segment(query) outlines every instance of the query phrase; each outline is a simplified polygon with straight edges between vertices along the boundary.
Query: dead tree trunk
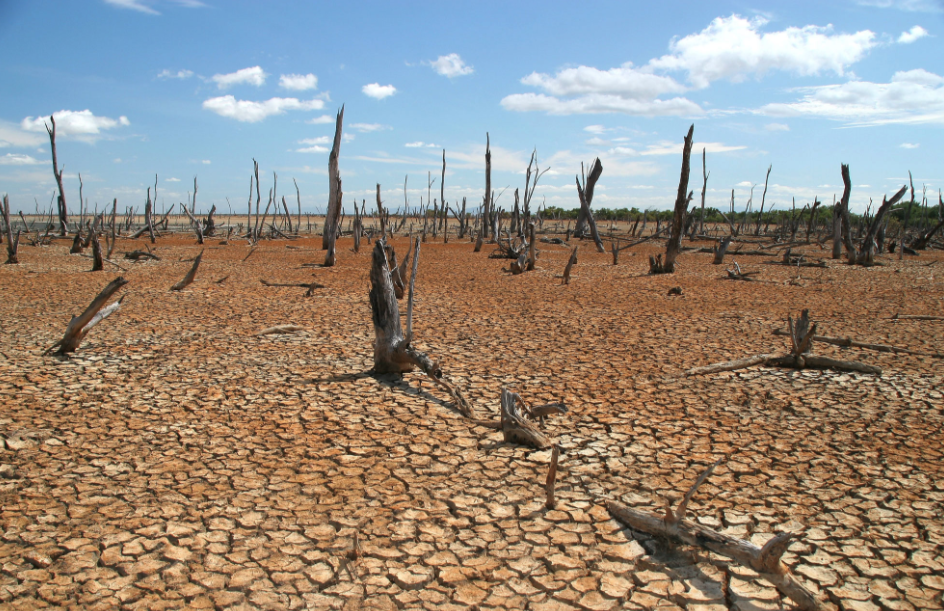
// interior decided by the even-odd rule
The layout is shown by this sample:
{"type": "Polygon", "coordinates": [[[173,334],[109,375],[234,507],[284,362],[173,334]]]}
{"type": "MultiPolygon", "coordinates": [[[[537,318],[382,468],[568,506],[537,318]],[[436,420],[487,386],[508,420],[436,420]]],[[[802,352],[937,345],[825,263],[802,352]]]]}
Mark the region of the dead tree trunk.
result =
{"type": "Polygon", "coordinates": [[[713,249],[714,258],[711,264],[718,265],[722,264],[724,257],[732,239],[732,236],[727,236],[720,241],[713,249]]]}
{"type": "Polygon", "coordinates": [[[378,374],[391,373],[400,374],[412,371],[417,366],[438,385],[445,389],[455,401],[460,412],[467,417],[472,417],[471,405],[456,388],[444,380],[441,368],[424,353],[417,350],[412,346],[412,321],[415,285],[420,249],[420,239],[416,240],[407,307],[406,334],[402,331],[399,309],[396,298],[391,274],[388,266],[383,239],[375,241],[370,274],[371,288],[369,295],[375,336],[373,371],[378,374]]]}
{"type": "Polygon", "coordinates": [[[661,516],[629,507],[617,501],[610,501],[607,508],[613,516],[634,530],[699,547],[733,559],[743,566],[753,569],[765,580],[772,584],[785,596],[797,603],[799,609],[806,611],[815,611],[823,608],[822,603],[791,574],[788,567],[780,561],[795,533],[780,533],[771,539],[761,548],[749,542],[720,533],[686,518],[687,507],[699,486],[712,474],[720,459],[699,476],[680,502],[674,513],[667,504],[665,515],[661,516]]]}
{"type": "Polygon", "coordinates": [[[323,237],[323,249],[328,251],[326,257],[324,267],[331,267],[335,265],[336,259],[336,242],[339,218],[341,210],[341,200],[342,196],[341,181],[339,174],[339,159],[344,109],[343,105],[336,118],[336,129],[332,149],[329,156],[328,172],[329,176],[329,199],[327,207],[323,237]]]}
{"type": "MultiPolygon", "coordinates": [[[[598,252],[604,253],[605,249],[600,238],[590,207],[596,182],[599,178],[603,171],[602,164],[597,157],[592,165],[590,173],[583,187],[582,187],[578,176],[577,181],[577,187],[580,204],[580,213],[581,217],[589,227],[591,235],[596,245],[598,252]]],[[[580,219],[577,226],[580,227],[580,219]]],[[[580,236],[575,231],[575,235],[580,236]]]]}
{"type": "Polygon", "coordinates": [[[60,226],[60,236],[67,236],[68,214],[62,180],[62,175],[63,171],[58,167],[55,137],[56,133],[56,126],[54,116],[50,115],[50,121],[52,126],[51,130],[47,124],[46,128],[50,139],[51,149],[51,154],[55,180],[59,191],[57,201],[60,226]]]}
{"type": "Polygon", "coordinates": [[[18,264],[18,244],[20,233],[18,230],[15,236],[12,232],[12,226],[10,221],[9,202],[9,197],[5,193],[2,203],[2,211],[5,228],[7,247],[8,258],[5,264],[18,264]]]}
{"type": "Polygon", "coordinates": [[[120,276],[108,284],[90,304],[82,314],[72,318],[62,339],[46,350],[43,354],[51,354],[57,347],[56,354],[63,355],[74,352],[91,329],[102,320],[120,309],[121,300],[104,307],[110,297],[129,281],[120,276]]]}
{"type": "Polygon", "coordinates": [[[487,139],[485,157],[485,194],[484,198],[482,226],[480,232],[480,238],[476,245],[476,252],[480,249],[479,241],[489,238],[489,228],[491,216],[493,213],[491,209],[491,158],[489,133],[486,134],[487,139]]]}
{"type": "Polygon", "coordinates": [[[193,282],[202,259],[203,251],[195,258],[195,259],[192,267],[182,280],[171,287],[171,291],[179,291],[183,289],[193,282]]]}
{"type": "Polygon", "coordinates": [[[703,235],[704,233],[705,204],[707,183],[710,173],[706,168],[706,149],[703,147],[703,188],[701,192],[701,211],[698,234],[703,235]]]}
{"type": "Polygon", "coordinates": [[[650,274],[665,273],[675,273],[675,261],[681,248],[682,231],[690,197],[688,189],[690,170],[690,157],[693,141],[693,133],[694,125],[692,125],[684,140],[682,165],[680,179],[674,211],[671,233],[667,244],[664,263],[650,256],[650,274]]]}
{"type": "Polygon", "coordinates": [[[889,201],[883,197],[883,202],[870,223],[865,237],[859,250],[850,256],[851,262],[860,265],[869,266],[874,265],[874,257],[877,245],[875,237],[884,220],[886,214],[904,195],[907,190],[907,185],[904,185],[889,201]]]}
{"type": "Polygon", "coordinates": [[[851,180],[848,164],[841,164],[841,174],[844,185],[844,189],[842,197],[840,201],[840,213],[842,221],[841,234],[842,240],[846,250],[849,262],[854,262],[856,255],[856,250],[852,241],[852,230],[849,213],[849,203],[851,192],[851,180]]]}
{"type": "Polygon", "coordinates": [[[104,271],[104,260],[101,245],[97,233],[93,227],[90,234],[90,242],[92,247],[93,259],[93,266],[92,271],[104,271]]]}
{"type": "Polygon", "coordinates": [[[527,445],[539,450],[546,449],[552,445],[548,437],[532,422],[523,413],[519,406],[523,404],[522,398],[516,393],[510,391],[506,388],[502,388],[501,395],[501,426],[505,442],[527,445]]]}

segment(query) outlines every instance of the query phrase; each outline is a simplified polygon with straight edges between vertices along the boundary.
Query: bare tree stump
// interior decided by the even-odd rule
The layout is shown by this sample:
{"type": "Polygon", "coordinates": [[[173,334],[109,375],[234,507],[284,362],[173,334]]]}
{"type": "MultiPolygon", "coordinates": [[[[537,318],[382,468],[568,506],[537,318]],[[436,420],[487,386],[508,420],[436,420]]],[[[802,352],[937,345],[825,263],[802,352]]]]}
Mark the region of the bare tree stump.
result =
{"type": "Polygon", "coordinates": [[[688,504],[698,488],[710,475],[721,460],[718,460],[699,476],[680,502],[674,513],[667,503],[665,515],[661,516],[629,507],[617,501],[609,501],[607,505],[610,512],[617,520],[638,531],[709,550],[718,554],[731,558],[740,564],[755,571],[764,579],[773,585],[785,596],[797,603],[799,609],[806,611],[816,611],[824,608],[822,603],[792,575],[788,567],[780,561],[795,533],[779,533],[761,548],[749,542],[723,534],[685,518],[688,504]]]}
{"type": "Polygon", "coordinates": [[[171,291],[180,291],[192,283],[195,277],[203,255],[203,250],[194,261],[193,266],[182,280],[171,287],[171,291]]]}
{"type": "Polygon", "coordinates": [[[418,237],[415,247],[409,290],[407,309],[406,334],[402,331],[399,310],[385,252],[385,245],[382,239],[376,240],[372,255],[372,264],[370,273],[371,289],[369,295],[375,334],[373,371],[379,374],[390,373],[401,374],[412,371],[416,366],[438,385],[446,390],[454,400],[457,409],[468,418],[473,418],[472,405],[464,397],[458,389],[444,379],[442,370],[430,357],[412,346],[412,323],[415,283],[420,250],[420,241],[418,237]]]}
{"type": "Polygon", "coordinates": [[[563,280],[562,284],[569,285],[571,272],[573,266],[577,260],[577,251],[580,245],[576,245],[573,250],[566,266],[563,273],[563,280]]]}
{"type": "Polygon", "coordinates": [[[548,448],[552,445],[548,437],[531,421],[525,415],[519,407],[525,403],[518,394],[503,388],[501,392],[501,428],[506,442],[524,444],[540,450],[548,448]]]}
{"type": "Polygon", "coordinates": [[[128,283],[123,277],[119,277],[109,283],[93,300],[81,315],[73,317],[66,329],[63,338],[46,350],[43,354],[51,354],[56,347],[55,354],[64,355],[75,352],[80,344],[92,328],[102,320],[120,309],[121,300],[104,307],[109,298],[122,287],[128,283]]]}
{"type": "Polygon", "coordinates": [[[718,265],[722,264],[724,257],[732,239],[732,236],[727,236],[720,241],[712,250],[714,256],[711,264],[718,265]]]}
{"type": "Polygon", "coordinates": [[[104,259],[101,245],[96,231],[92,228],[90,235],[90,239],[93,255],[93,266],[92,271],[104,271],[104,259]]]}
{"type": "Polygon", "coordinates": [[[551,460],[545,485],[546,498],[545,505],[546,509],[554,509],[556,504],[555,497],[555,488],[559,455],[559,448],[555,445],[552,450],[551,460]]]}

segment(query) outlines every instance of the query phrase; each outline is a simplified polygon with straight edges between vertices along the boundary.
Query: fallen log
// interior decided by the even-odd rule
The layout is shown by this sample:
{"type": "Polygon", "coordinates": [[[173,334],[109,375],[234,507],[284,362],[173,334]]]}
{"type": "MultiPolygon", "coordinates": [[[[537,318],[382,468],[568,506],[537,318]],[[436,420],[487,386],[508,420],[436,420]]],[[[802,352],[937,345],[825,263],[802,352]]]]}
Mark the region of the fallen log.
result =
{"type": "Polygon", "coordinates": [[[120,309],[121,299],[105,307],[106,303],[116,291],[128,283],[123,277],[119,277],[112,281],[96,296],[83,313],[72,318],[65,331],[63,338],[46,350],[43,354],[51,354],[56,347],[55,355],[64,355],[75,352],[82,341],[92,328],[107,317],[120,309]]]}
{"type": "Polygon", "coordinates": [[[142,259],[149,259],[153,260],[160,261],[160,258],[156,255],[150,252],[139,250],[135,250],[128,253],[125,253],[124,258],[130,260],[139,261],[142,259]]]}
{"type": "Polygon", "coordinates": [[[258,336],[263,336],[271,334],[289,334],[307,330],[306,328],[298,325],[290,324],[284,324],[282,325],[278,325],[264,329],[255,334],[258,336]]]}
{"type": "MultiPolygon", "coordinates": [[[[843,347],[854,347],[867,349],[875,351],[929,356],[928,354],[888,345],[862,342],[856,341],[849,338],[844,338],[815,335],[813,340],[843,347]]],[[[776,329],[773,335],[784,336],[788,336],[790,332],[780,329],[776,329]]]]}
{"type": "Polygon", "coordinates": [[[835,369],[842,371],[855,371],[880,375],[883,371],[879,367],[852,361],[845,361],[810,354],[815,337],[816,325],[811,326],[807,310],[803,310],[795,325],[792,318],[788,317],[788,332],[791,342],[791,350],[789,354],[780,356],[772,354],[760,354],[736,360],[719,363],[687,370],[684,376],[700,375],[741,369],[757,365],[773,365],[803,369],[807,367],[835,369]]]}
{"type": "Polygon", "coordinates": [[[709,550],[732,559],[738,563],[757,572],[759,576],[773,585],[785,596],[797,603],[799,609],[806,611],[817,611],[824,608],[816,596],[796,579],[781,559],[790,542],[796,535],[789,532],[778,533],[761,548],[750,542],[729,536],[685,518],[688,504],[698,488],[710,475],[719,463],[720,459],[699,476],[680,502],[674,513],[667,503],[664,517],[652,513],[635,509],[616,501],[608,501],[607,509],[616,519],[637,531],[709,550]]]}
{"type": "Polygon", "coordinates": [[[904,315],[896,313],[891,319],[894,320],[916,320],[935,321],[939,321],[944,320],[944,316],[918,315],[904,315]]]}

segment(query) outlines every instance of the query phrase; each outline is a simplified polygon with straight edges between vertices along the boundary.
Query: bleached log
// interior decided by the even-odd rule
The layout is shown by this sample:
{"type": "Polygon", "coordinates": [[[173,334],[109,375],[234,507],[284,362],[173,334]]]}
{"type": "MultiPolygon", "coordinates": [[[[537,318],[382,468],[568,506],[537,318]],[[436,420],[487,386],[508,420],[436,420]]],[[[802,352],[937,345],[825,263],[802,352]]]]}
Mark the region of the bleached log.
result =
{"type": "Polygon", "coordinates": [[[540,450],[548,448],[552,445],[548,437],[542,432],[522,412],[519,406],[523,401],[518,394],[503,388],[501,392],[501,422],[503,435],[506,442],[528,445],[540,450]]]}
{"type": "Polygon", "coordinates": [[[306,328],[298,325],[290,324],[285,324],[281,325],[278,325],[261,330],[255,335],[259,336],[263,336],[271,334],[289,334],[307,330],[306,328]]]}

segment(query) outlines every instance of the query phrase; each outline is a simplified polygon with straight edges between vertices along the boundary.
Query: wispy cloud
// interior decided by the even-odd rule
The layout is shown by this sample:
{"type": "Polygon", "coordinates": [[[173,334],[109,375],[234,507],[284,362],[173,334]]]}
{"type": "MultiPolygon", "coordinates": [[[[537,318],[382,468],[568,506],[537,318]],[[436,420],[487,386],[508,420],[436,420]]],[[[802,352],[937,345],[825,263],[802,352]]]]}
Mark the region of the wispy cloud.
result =
{"type": "Polygon", "coordinates": [[[32,147],[40,145],[45,141],[45,137],[25,130],[19,125],[6,121],[0,120],[0,148],[15,147],[32,147]]]}
{"type": "Polygon", "coordinates": [[[175,72],[168,69],[163,69],[157,76],[157,78],[164,79],[187,79],[193,76],[194,72],[190,70],[183,69],[175,72]]]}
{"type": "Polygon", "coordinates": [[[451,78],[464,75],[472,74],[474,70],[472,66],[467,65],[457,53],[451,53],[451,54],[440,56],[435,60],[423,63],[432,67],[438,74],[451,78]]]}
{"type": "Polygon", "coordinates": [[[354,123],[350,125],[350,128],[362,133],[366,133],[379,131],[392,129],[391,127],[386,125],[375,123],[354,123]]]}
{"type": "Polygon", "coordinates": [[[265,82],[267,75],[260,66],[248,67],[232,73],[224,74],[216,74],[209,79],[216,83],[219,89],[223,89],[240,84],[249,84],[257,87],[262,86],[265,82]]]}
{"type": "Polygon", "coordinates": [[[319,110],[323,108],[324,104],[323,100],[317,99],[306,101],[301,101],[296,98],[282,98],[276,97],[260,102],[244,100],[237,100],[232,94],[208,99],[203,102],[203,108],[211,111],[221,116],[234,119],[241,122],[259,122],[272,115],[280,115],[290,110],[319,110]]]}
{"type": "Polygon", "coordinates": [[[380,100],[386,98],[395,94],[397,90],[393,85],[381,85],[378,83],[373,83],[362,86],[362,92],[369,97],[380,100]]]}
{"type": "Polygon", "coordinates": [[[317,88],[317,77],[310,73],[305,75],[297,74],[280,75],[279,86],[285,89],[299,91],[311,90],[317,88]]]}
{"type": "Polygon", "coordinates": [[[408,148],[440,148],[439,145],[431,143],[427,143],[420,141],[416,141],[414,142],[406,143],[404,146],[408,148]]]}
{"type": "Polygon", "coordinates": [[[764,130],[773,132],[782,131],[790,131],[789,125],[782,123],[769,123],[764,126],[764,130]]]}
{"type": "Polygon", "coordinates": [[[133,10],[152,15],[160,15],[160,13],[151,7],[143,0],[105,0],[106,4],[121,8],[133,10]]]}
{"type": "Polygon", "coordinates": [[[322,115],[305,121],[305,123],[312,124],[328,124],[335,123],[336,118],[329,115],[322,115]]]}
{"type": "Polygon", "coordinates": [[[899,147],[905,149],[916,149],[920,147],[920,143],[903,143],[899,145],[899,147]]]}
{"type": "Polygon", "coordinates": [[[916,25],[909,30],[901,34],[897,40],[898,43],[903,44],[909,44],[914,42],[921,38],[928,36],[930,34],[923,27],[916,25]]]}
{"type": "Polygon", "coordinates": [[[46,162],[36,159],[28,155],[8,153],[6,155],[0,156],[0,165],[36,165],[46,163],[46,162]]]}
{"type": "Polygon", "coordinates": [[[864,6],[870,6],[880,8],[888,8],[900,10],[908,12],[942,12],[944,5],[940,0],[858,0],[857,4],[864,6]]]}
{"type": "Polygon", "coordinates": [[[877,83],[865,81],[850,81],[846,83],[802,88],[796,90],[804,95],[796,102],[767,104],[755,112],[768,115],[784,117],[797,116],[817,117],[846,122],[851,125],[905,124],[931,124],[944,125],[944,77],[921,69],[895,72],[889,83],[877,83]]]}

